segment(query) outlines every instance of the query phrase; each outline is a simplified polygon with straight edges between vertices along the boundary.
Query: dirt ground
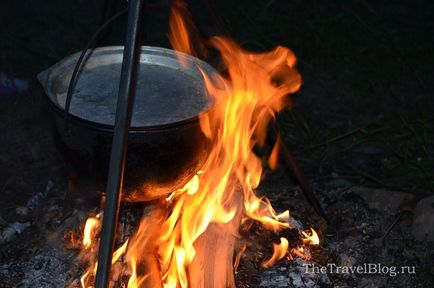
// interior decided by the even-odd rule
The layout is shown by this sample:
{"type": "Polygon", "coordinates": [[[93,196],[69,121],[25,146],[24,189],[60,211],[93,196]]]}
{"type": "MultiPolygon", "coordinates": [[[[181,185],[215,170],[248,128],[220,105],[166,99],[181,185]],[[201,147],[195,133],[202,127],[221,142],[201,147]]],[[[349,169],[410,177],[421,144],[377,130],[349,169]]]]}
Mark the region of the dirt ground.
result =
{"type": "MultiPolygon", "coordinates": [[[[434,1],[312,1],[257,0],[253,1],[188,1],[200,30],[207,35],[215,34],[217,25],[210,8],[205,3],[214,2],[224,30],[247,49],[266,50],[278,45],[287,46],[295,52],[304,84],[294,98],[294,108],[281,115],[280,124],[287,144],[311,185],[322,190],[361,185],[370,187],[401,191],[415,195],[414,202],[434,193],[434,119],[433,115],[434,99],[434,1]]],[[[99,23],[103,0],[29,1],[2,0],[0,4],[0,72],[28,81],[32,88],[21,94],[0,95],[0,220],[6,223],[14,220],[16,207],[23,206],[32,195],[44,189],[49,179],[56,184],[49,197],[61,203],[70,168],[55,148],[44,94],[36,79],[36,75],[68,55],[81,50],[99,23]]],[[[145,32],[142,44],[168,47],[166,23],[171,0],[158,1],[147,1],[145,32]]],[[[125,27],[125,20],[117,22],[105,44],[122,44],[125,27]]],[[[125,6],[125,1],[119,1],[117,9],[125,6]]]]}

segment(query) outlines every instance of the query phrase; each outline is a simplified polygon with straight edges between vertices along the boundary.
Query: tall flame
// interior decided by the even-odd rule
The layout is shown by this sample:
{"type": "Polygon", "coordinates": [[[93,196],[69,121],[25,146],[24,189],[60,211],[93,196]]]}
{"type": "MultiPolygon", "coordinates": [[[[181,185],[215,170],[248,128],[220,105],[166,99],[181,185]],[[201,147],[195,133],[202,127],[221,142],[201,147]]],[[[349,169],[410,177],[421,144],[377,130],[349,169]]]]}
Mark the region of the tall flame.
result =
{"type": "MultiPolygon", "coordinates": [[[[290,103],[289,94],[296,92],[301,84],[301,77],[295,68],[296,58],[290,49],[280,46],[266,53],[253,53],[243,49],[233,41],[225,37],[213,37],[208,43],[219,52],[228,72],[228,77],[217,83],[213,77],[202,73],[207,91],[214,101],[214,105],[210,112],[199,116],[201,130],[208,140],[210,149],[208,156],[200,170],[186,185],[166,198],[165,205],[167,209],[155,209],[140,224],[135,236],[131,239],[126,252],[126,259],[131,275],[127,287],[139,287],[145,282],[156,283],[147,287],[189,287],[189,268],[196,255],[195,242],[207,229],[211,223],[222,224],[232,222],[237,212],[237,199],[242,199],[244,206],[243,212],[245,216],[260,222],[267,228],[277,231],[289,227],[288,222],[281,220],[289,216],[288,211],[278,216],[267,199],[256,196],[254,189],[257,188],[263,175],[263,165],[266,161],[253,152],[253,148],[262,148],[266,142],[267,128],[277,112],[289,107],[290,103]],[[146,267],[158,264],[158,268],[146,267]]],[[[184,4],[176,2],[172,10],[169,38],[174,49],[194,55],[205,46],[201,43],[194,48],[188,31],[190,26],[183,17],[189,14],[184,4]]],[[[266,268],[285,256],[288,251],[288,240],[281,237],[281,243],[274,245],[275,251],[272,257],[262,264],[266,268]]],[[[271,166],[275,166],[278,146],[275,145],[270,162],[271,166]]],[[[316,241],[313,229],[310,235],[305,235],[307,244],[316,241]]]]}
{"type": "MultiPolygon", "coordinates": [[[[188,287],[188,268],[196,255],[195,242],[211,223],[227,223],[232,220],[236,212],[234,202],[236,195],[241,193],[244,200],[245,213],[252,218],[275,230],[288,227],[287,223],[280,222],[268,200],[259,198],[255,195],[254,190],[259,184],[262,176],[262,159],[251,150],[256,146],[262,147],[265,143],[268,124],[277,112],[289,106],[288,95],[298,90],[301,84],[301,79],[294,67],[296,62],[294,54],[288,48],[280,47],[266,53],[256,54],[243,50],[232,40],[222,37],[215,37],[210,40],[210,44],[219,51],[230,75],[223,83],[215,84],[212,79],[203,73],[208,94],[213,98],[215,104],[211,112],[200,116],[201,129],[210,142],[211,151],[201,170],[204,173],[198,173],[181,189],[173,193],[167,199],[172,206],[172,211],[166,219],[162,218],[161,234],[156,243],[164,287],[188,287]]],[[[181,11],[185,6],[175,4],[170,23],[172,44],[175,50],[192,53],[191,44],[182,15],[186,14],[181,11]]],[[[139,251],[130,248],[127,253],[131,259],[135,259],[139,251]]],[[[138,232],[149,229],[149,221],[143,221],[138,232]]],[[[289,242],[285,239],[281,241],[287,245],[276,258],[283,258],[289,242]]]]}

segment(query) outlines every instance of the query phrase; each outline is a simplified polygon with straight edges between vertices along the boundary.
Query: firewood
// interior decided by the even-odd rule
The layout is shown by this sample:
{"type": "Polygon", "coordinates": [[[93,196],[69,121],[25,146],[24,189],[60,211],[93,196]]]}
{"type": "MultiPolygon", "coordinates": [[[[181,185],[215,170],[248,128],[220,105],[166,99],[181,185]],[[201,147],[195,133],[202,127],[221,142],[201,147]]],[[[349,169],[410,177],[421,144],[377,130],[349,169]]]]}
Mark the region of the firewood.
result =
{"type": "Polygon", "coordinates": [[[234,217],[229,223],[223,224],[211,223],[207,229],[195,242],[196,255],[193,261],[189,266],[189,279],[190,287],[195,288],[218,288],[235,287],[234,270],[233,264],[234,258],[235,244],[238,237],[238,228],[241,222],[242,214],[242,203],[241,196],[237,196],[233,203],[237,210],[237,212],[234,217]]]}

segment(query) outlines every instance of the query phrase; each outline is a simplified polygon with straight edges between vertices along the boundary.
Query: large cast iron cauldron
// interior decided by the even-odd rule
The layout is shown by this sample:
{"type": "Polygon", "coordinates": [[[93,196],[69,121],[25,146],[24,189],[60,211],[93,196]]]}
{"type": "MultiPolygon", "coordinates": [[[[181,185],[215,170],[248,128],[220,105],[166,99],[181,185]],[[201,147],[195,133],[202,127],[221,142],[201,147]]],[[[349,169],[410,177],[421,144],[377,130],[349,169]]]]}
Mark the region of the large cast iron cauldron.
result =
{"type": "MultiPolygon", "coordinates": [[[[142,47],[138,75],[138,79],[128,146],[128,154],[125,173],[124,200],[131,201],[144,201],[161,197],[184,184],[196,171],[206,152],[204,137],[199,128],[198,115],[207,112],[211,105],[209,98],[205,91],[202,72],[217,79],[217,74],[211,66],[196,58],[167,49],[152,47],[142,47]]],[[[115,117],[118,89],[121,69],[123,46],[96,48],[87,55],[87,60],[80,68],[74,88],[69,112],[65,112],[65,102],[70,79],[79,54],[72,55],[37,76],[50,101],[59,148],[76,169],[80,177],[95,179],[104,190],[107,176],[115,117]]]]}

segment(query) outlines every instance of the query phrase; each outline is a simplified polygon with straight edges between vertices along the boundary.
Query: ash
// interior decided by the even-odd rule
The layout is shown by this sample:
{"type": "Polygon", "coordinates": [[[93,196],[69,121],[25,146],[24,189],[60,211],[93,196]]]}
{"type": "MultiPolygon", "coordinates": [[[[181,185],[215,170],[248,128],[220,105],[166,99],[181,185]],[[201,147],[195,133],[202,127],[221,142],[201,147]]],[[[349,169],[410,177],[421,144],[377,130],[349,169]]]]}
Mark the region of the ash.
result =
{"type": "Polygon", "coordinates": [[[334,287],[327,275],[328,274],[317,273],[306,271],[306,267],[312,264],[299,258],[293,261],[280,263],[271,268],[261,272],[261,280],[260,287],[268,288],[277,287],[307,287],[311,288],[326,287],[334,287]]]}
{"type": "MultiPolygon", "coordinates": [[[[259,265],[245,265],[258,268],[252,275],[259,275],[258,279],[244,274],[243,280],[254,279],[247,285],[238,285],[242,287],[366,287],[431,287],[434,282],[434,246],[432,218],[426,215],[434,212],[434,197],[429,197],[418,200],[413,198],[412,194],[400,191],[392,191],[358,186],[329,189],[316,186],[315,191],[330,220],[329,224],[318,217],[305,200],[301,191],[296,187],[279,187],[271,183],[282,183],[278,180],[274,179],[262,186],[261,192],[268,196],[279,212],[288,209],[292,212],[292,217],[303,223],[305,229],[312,227],[318,232],[321,242],[319,247],[310,247],[311,260],[297,258],[290,261],[285,260],[266,270],[259,269],[259,265]],[[425,225],[420,225],[421,219],[426,220],[425,225]]],[[[244,256],[241,261],[253,261],[244,256]]],[[[246,253],[253,253],[248,248],[246,253]]],[[[240,263],[241,268],[246,263],[240,263]]]]}
{"type": "MultiPolygon", "coordinates": [[[[363,187],[346,187],[330,189],[315,187],[316,194],[330,219],[329,224],[316,215],[297,187],[275,185],[284,181],[272,179],[262,185],[259,192],[268,196],[278,212],[290,209],[293,229],[284,232],[292,248],[300,244],[299,231],[313,227],[319,234],[321,241],[320,246],[309,246],[310,259],[295,258],[291,260],[284,260],[267,269],[261,269],[261,263],[272,254],[272,243],[280,237],[262,228],[254,223],[248,229],[240,231],[241,237],[240,241],[246,248],[235,273],[236,283],[238,288],[251,287],[390,287],[431,287],[434,282],[434,248],[429,215],[433,215],[433,199],[429,198],[418,200],[412,199],[412,195],[404,192],[382,190],[363,187]],[[348,270],[375,263],[377,271],[348,270]],[[307,270],[307,267],[314,267],[318,270],[307,270]],[[401,267],[409,267],[404,273],[401,267]]],[[[98,204],[91,207],[78,203],[72,214],[65,218],[62,215],[63,201],[61,197],[50,195],[33,210],[17,209],[15,219],[9,222],[2,220],[0,224],[1,233],[9,235],[0,246],[0,287],[79,287],[79,278],[83,272],[77,257],[79,250],[70,247],[65,239],[66,231],[72,231],[79,235],[86,218],[99,210],[98,204]],[[4,231],[10,231],[11,227],[15,227],[12,234],[4,231]]],[[[118,229],[127,236],[132,233],[135,219],[141,217],[128,210],[123,212],[122,221],[131,223],[118,229]]]]}
{"type": "Polygon", "coordinates": [[[53,199],[49,199],[44,203],[44,207],[39,207],[31,217],[32,219],[27,218],[27,223],[31,223],[28,228],[22,231],[16,231],[16,234],[5,240],[1,248],[0,281],[0,287],[66,287],[68,283],[72,283],[77,278],[78,264],[76,260],[76,251],[66,249],[63,241],[64,233],[70,227],[79,227],[81,222],[86,218],[86,212],[75,210],[72,215],[62,222],[62,207],[56,203],[53,199]]]}

